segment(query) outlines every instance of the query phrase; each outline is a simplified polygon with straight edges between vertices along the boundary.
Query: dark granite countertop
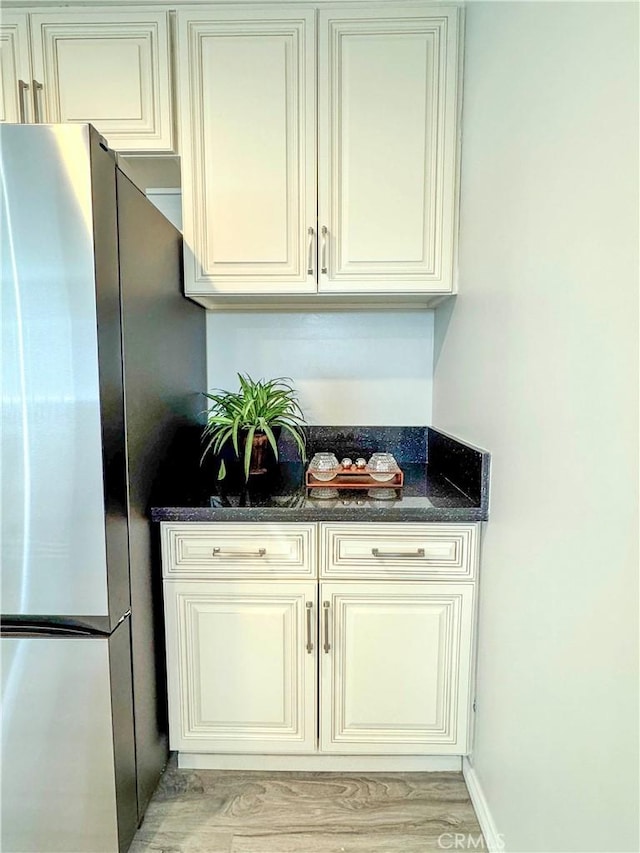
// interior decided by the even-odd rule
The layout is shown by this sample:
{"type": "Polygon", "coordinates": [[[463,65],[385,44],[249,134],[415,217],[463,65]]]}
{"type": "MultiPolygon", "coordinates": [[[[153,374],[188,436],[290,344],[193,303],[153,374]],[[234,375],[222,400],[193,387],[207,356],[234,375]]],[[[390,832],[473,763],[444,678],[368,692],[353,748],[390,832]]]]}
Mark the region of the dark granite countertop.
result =
{"type": "Polygon", "coordinates": [[[281,451],[281,461],[270,473],[251,478],[247,486],[240,477],[230,475],[220,484],[212,467],[173,466],[172,474],[157,493],[151,512],[153,521],[206,522],[293,522],[297,521],[472,522],[486,520],[488,512],[489,454],[430,428],[347,428],[315,427],[310,437],[310,453],[320,449],[337,449],[339,457],[347,453],[354,458],[356,447],[365,456],[378,449],[391,449],[405,473],[404,488],[393,492],[393,498],[384,500],[370,496],[367,491],[342,490],[331,498],[322,498],[304,485],[304,465],[294,459],[286,446],[281,451]]]}

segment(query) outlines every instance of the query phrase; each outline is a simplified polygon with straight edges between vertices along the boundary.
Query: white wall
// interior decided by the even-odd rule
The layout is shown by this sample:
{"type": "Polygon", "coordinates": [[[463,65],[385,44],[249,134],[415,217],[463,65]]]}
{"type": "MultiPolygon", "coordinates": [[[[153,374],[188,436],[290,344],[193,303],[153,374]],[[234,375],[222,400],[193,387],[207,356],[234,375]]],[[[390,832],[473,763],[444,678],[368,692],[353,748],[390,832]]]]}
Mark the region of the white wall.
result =
{"type": "Polygon", "coordinates": [[[182,218],[182,197],[181,190],[177,188],[172,188],[159,187],[155,188],[146,188],[145,195],[178,230],[182,232],[183,223],[182,218]]]}
{"type": "Polygon", "coordinates": [[[209,388],[218,387],[233,389],[238,387],[237,372],[248,373],[254,378],[291,377],[300,393],[301,405],[310,424],[355,425],[423,425],[431,423],[433,352],[433,311],[411,310],[391,312],[323,312],[207,313],[207,363],[209,388]]]}
{"type": "Polygon", "coordinates": [[[118,164],[127,176],[143,191],[150,187],[180,188],[181,184],[180,157],[127,156],[118,155],[118,164]]]}
{"type": "Polygon", "coordinates": [[[433,423],[493,451],[491,514],[484,545],[481,596],[477,730],[473,763],[498,831],[504,834],[507,851],[638,851],[638,603],[637,506],[638,445],[638,7],[633,3],[471,3],[467,12],[462,171],[460,293],[454,308],[437,309],[433,423]]]}

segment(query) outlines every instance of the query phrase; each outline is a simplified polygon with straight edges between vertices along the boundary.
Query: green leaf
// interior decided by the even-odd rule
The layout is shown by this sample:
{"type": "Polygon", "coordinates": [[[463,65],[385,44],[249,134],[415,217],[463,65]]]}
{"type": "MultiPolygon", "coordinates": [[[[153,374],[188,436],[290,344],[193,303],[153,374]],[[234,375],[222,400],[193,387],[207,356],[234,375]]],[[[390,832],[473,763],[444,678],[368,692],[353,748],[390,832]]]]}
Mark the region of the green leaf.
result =
{"type": "Polygon", "coordinates": [[[272,430],[266,422],[264,422],[263,430],[266,435],[271,446],[273,450],[276,461],[278,458],[278,453],[277,442],[275,438],[274,434],[272,430]]]}
{"type": "Polygon", "coordinates": [[[218,473],[217,480],[220,481],[224,479],[226,475],[226,468],[225,463],[223,458],[220,463],[220,465],[218,473]]]}
{"type": "Polygon", "coordinates": [[[299,450],[302,461],[306,461],[306,448],[304,436],[300,434],[298,430],[287,425],[283,425],[283,429],[287,431],[293,438],[299,450]]]}
{"type": "Polygon", "coordinates": [[[217,435],[213,449],[214,453],[219,454],[220,452],[231,436],[232,430],[231,428],[227,429],[227,430],[219,432],[217,435]]]}
{"type": "Polygon", "coordinates": [[[239,449],[238,436],[240,425],[238,420],[236,419],[233,424],[232,433],[232,439],[235,452],[238,457],[240,452],[239,449]]]}
{"type": "Polygon", "coordinates": [[[245,480],[248,480],[250,468],[250,464],[253,445],[253,438],[257,428],[253,426],[249,428],[246,438],[244,460],[245,480]]]}

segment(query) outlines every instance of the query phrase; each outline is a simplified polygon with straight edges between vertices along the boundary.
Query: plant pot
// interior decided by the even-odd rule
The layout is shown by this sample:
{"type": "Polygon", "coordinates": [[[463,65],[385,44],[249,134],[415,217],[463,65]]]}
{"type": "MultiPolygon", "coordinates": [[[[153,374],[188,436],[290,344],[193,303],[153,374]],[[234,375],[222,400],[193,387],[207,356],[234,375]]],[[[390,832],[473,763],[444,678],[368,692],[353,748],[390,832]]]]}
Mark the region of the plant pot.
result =
{"type": "MultiPolygon", "coordinates": [[[[253,437],[249,474],[250,476],[254,475],[265,474],[275,466],[276,462],[276,458],[266,434],[256,432],[253,437]]],[[[240,459],[243,465],[246,442],[246,433],[240,435],[240,459]]],[[[276,427],[273,431],[277,443],[280,433],[280,429],[276,427]]]]}

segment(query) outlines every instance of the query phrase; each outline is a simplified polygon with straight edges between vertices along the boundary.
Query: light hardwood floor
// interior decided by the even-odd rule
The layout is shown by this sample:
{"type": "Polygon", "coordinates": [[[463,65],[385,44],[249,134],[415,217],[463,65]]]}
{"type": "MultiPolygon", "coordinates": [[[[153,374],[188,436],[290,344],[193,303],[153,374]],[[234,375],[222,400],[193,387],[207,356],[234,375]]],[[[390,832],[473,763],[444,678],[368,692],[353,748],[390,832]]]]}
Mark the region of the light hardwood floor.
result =
{"type": "Polygon", "coordinates": [[[172,763],[163,776],[129,853],[431,853],[454,848],[455,833],[473,838],[468,849],[485,849],[478,842],[480,829],[461,774],[449,772],[423,773],[352,773],[215,771],[180,770],[172,763]]]}

